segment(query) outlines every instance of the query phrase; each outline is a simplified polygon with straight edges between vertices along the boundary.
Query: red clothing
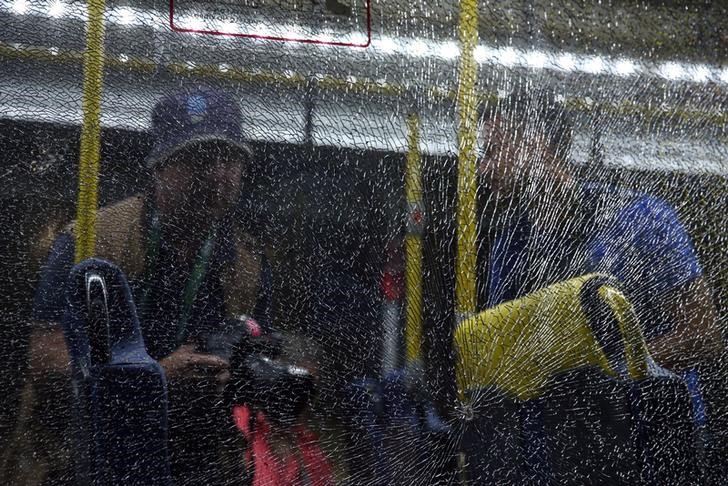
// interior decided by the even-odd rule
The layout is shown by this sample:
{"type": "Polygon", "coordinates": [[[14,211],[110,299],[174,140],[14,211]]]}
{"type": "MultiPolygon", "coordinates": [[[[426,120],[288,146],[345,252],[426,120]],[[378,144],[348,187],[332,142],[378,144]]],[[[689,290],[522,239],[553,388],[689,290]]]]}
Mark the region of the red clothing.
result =
{"type": "Polygon", "coordinates": [[[319,437],[303,425],[296,425],[293,431],[296,443],[291,445],[298,451],[298,455],[293,454],[281,460],[273,454],[268,439],[271,433],[270,425],[263,412],[257,411],[254,427],[251,431],[250,409],[244,405],[233,407],[233,416],[238,429],[244,434],[250,445],[246,453],[246,463],[254,467],[253,486],[326,486],[333,485],[331,468],[319,444],[319,437]]]}

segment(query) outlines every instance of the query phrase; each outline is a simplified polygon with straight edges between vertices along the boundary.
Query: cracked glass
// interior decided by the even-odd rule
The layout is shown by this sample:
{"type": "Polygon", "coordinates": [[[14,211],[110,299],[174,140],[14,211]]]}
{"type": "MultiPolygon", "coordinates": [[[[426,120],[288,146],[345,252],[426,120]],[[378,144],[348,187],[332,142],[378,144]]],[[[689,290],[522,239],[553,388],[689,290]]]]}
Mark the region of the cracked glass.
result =
{"type": "Polygon", "coordinates": [[[0,0],[0,219],[1,342],[0,483],[24,485],[235,485],[724,484],[728,478],[726,363],[728,160],[726,116],[728,82],[726,8],[718,2],[667,1],[383,0],[0,0]]]}

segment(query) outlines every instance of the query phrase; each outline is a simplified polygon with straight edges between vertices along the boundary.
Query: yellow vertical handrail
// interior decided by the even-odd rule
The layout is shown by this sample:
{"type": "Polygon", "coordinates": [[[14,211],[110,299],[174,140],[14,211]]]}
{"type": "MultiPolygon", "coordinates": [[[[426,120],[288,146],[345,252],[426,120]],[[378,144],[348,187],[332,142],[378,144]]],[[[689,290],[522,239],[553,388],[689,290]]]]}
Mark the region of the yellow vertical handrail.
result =
{"type": "Polygon", "coordinates": [[[105,31],[104,20],[105,0],[88,0],[88,13],[86,43],[84,58],[83,101],[82,99],[83,117],[80,144],[79,181],[75,235],[75,261],[79,262],[94,255],[96,234],[95,228],[98,199],[98,185],[100,150],[100,132],[101,102],[104,65],[104,41],[105,31]]]}
{"type": "Polygon", "coordinates": [[[408,146],[405,171],[405,197],[407,205],[407,232],[405,236],[405,355],[407,364],[412,365],[421,361],[422,326],[422,238],[425,212],[422,200],[421,155],[419,146],[420,140],[419,130],[420,120],[418,114],[411,114],[407,120],[408,132],[407,136],[408,146]]]}
{"type": "Polygon", "coordinates": [[[475,59],[475,51],[478,41],[478,19],[477,0],[462,0],[460,4],[459,25],[459,35],[461,51],[459,67],[457,101],[458,125],[458,184],[457,207],[457,248],[455,282],[456,313],[460,319],[473,314],[476,310],[476,207],[477,181],[476,177],[477,109],[477,96],[475,91],[477,76],[477,65],[475,59]]]}

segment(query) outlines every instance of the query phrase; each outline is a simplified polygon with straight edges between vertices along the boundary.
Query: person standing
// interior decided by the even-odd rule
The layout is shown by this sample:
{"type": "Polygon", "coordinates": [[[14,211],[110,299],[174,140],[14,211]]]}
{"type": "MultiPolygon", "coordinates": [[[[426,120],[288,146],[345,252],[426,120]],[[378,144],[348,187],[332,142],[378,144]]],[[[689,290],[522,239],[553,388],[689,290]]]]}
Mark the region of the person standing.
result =
{"type": "MultiPolygon", "coordinates": [[[[268,316],[270,275],[259,240],[244,231],[242,217],[236,210],[252,164],[252,150],[242,134],[242,116],[236,100],[227,93],[207,87],[193,87],[160,100],[152,111],[153,146],[145,162],[152,176],[144,192],[98,210],[96,256],[115,262],[127,275],[136,303],[147,351],[165,370],[169,388],[169,430],[172,473],[176,484],[224,484],[230,470],[222,462],[222,447],[229,441],[222,435],[234,429],[230,413],[221,403],[221,391],[230,377],[228,357],[212,341],[228,331],[245,316],[255,316],[264,326],[268,316]]],[[[69,359],[59,322],[64,312],[64,284],[74,260],[73,222],[56,239],[42,273],[34,304],[30,359],[30,380],[36,384],[48,376],[67,376],[69,359]]]]}

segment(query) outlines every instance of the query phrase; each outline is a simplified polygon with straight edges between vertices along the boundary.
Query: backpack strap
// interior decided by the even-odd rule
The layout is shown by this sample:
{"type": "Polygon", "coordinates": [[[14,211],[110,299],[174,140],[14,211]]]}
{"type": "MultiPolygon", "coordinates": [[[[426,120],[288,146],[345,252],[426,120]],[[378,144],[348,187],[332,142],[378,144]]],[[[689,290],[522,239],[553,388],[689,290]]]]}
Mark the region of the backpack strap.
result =
{"type": "Polygon", "coordinates": [[[625,378],[640,379],[647,376],[648,351],[631,304],[624,294],[620,290],[616,278],[605,275],[597,274],[585,282],[580,289],[580,301],[590,329],[609,362],[611,368],[625,378]]]}

